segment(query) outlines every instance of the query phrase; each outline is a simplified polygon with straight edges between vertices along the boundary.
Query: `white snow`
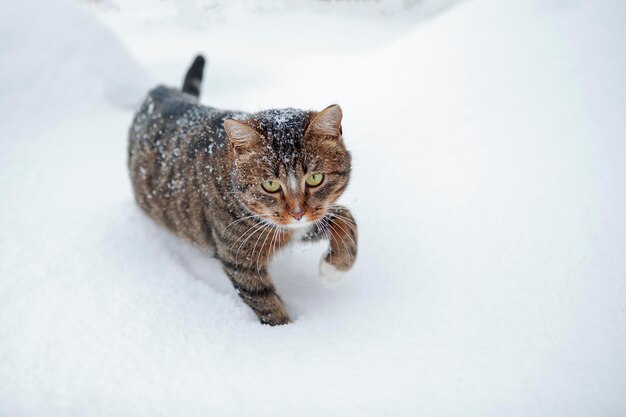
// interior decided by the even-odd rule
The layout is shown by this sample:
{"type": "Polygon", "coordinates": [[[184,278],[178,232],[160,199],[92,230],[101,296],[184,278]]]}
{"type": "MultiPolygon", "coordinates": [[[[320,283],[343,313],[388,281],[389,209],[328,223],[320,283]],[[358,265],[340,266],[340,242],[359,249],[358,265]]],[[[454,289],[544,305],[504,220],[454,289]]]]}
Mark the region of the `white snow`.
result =
{"type": "Polygon", "coordinates": [[[0,4],[0,348],[0,416],[382,416],[614,416],[626,414],[626,86],[626,5],[618,0],[528,0],[517,2],[469,0],[426,20],[418,2],[412,10],[387,16],[309,11],[301,7],[256,11],[240,6],[225,9],[209,26],[189,25],[172,2],[116,1],[109,10],[67,0],[52,2],[30,0],[0,4]],[[343,132],[354,159],[353,181],[344,198],[360,225],[360,252],[356,266],[337,289],[328,290],[318,281],[319,259],[326,245],[299,245],[279,255],[271,269],[280,293],[296,322],[275,328],[260,325],[232,288],[217,262],[153,225],[133,202],[126,167],[126,140],[134,105],[154,82],[179,85],[187,67],[198,50],[209,56],[202,102],[218,106],[251,111],[272,107],[322,108],[338,102],[344,111],[343,132]]]}

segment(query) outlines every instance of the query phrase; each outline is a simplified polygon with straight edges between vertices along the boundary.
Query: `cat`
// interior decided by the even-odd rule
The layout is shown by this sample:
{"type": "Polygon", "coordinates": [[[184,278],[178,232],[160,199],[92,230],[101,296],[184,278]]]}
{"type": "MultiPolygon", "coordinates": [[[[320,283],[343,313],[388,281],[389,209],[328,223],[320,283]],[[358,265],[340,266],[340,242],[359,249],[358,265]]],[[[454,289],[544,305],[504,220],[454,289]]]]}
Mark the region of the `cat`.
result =
{"type": "Polygon", "coordinates": [[[250,113],[223,110],[198,104],[205,61],[200,54],[187,71],[182,90],[161,86],[152,89],[134,118],[129,131],[128,165],[135,198],[139,206],[155,221],[177,235],[208,251],[220,260],[224,270],[241,298],[256,314],[262,324],[279,325],[290,323],[290,317],[268,274],[268,264],[277,250],[294,240],[308,241],[329,240],[329,246],[320,263],[320,276],[324,284],[331,286],[354,265],[357,254],[357,224],[348,208],[334,204],[349,184],[351,169],[351,156],[344,143],[341,124],[343,110],[336,104],[318,112],[286,108],[250,113]]]}

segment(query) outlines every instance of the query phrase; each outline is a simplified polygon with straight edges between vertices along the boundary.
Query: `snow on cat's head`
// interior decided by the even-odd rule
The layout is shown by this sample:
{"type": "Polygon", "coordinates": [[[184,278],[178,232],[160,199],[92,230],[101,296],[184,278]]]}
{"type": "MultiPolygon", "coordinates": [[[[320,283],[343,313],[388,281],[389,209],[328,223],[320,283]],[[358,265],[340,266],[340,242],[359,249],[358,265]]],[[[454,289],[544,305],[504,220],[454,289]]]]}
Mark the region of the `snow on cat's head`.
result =
{"type": "Polygon", "coordinates": [[[291,228],[306,226],[324,217],[328,209],[339,197],[348,185],[351,167],[351,157],[344,144],[341,125],[342,111],[338,105],[332,105],[319,112],[304,111],[291,108],[263,111],[246,120],[227,119],[223,124],[230,140],[235,166],[231,178],[239,200],[248,210],[275,225],[291,228]]]}

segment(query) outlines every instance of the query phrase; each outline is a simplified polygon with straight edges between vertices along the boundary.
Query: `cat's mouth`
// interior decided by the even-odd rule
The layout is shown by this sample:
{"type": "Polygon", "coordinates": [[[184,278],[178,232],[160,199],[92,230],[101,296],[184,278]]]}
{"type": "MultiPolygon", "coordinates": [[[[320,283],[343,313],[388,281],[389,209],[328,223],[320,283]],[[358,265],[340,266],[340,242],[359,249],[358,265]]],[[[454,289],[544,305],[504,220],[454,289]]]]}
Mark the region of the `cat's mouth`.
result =
{"type": "Polygon", "coordinates": [[[321,220],[325,218],[326,211],[321,208],[317,208],[304,210],[304,214],[295,217],[292,213],[284,212],[275,212],[271,214],[266,214],[267,220],[275,226],[281,229],[292,230],[298,230],[311,227],[316,224],[321,220]]]}

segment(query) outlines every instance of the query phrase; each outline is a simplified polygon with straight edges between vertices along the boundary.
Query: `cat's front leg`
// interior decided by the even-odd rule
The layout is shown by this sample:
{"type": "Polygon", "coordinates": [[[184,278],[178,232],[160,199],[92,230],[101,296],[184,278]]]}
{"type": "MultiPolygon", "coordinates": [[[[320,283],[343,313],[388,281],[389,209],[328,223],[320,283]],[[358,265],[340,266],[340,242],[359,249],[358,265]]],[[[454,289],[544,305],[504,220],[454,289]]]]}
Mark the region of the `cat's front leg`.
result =
{"type": "Polygon", "coordinates": [[[336,206],[330,210],[323,221],[319,223],[319,234],[329,239],[329,247],[327,252],[320,262],[320,278],[323,284],[328,287],[333,287],[337,285],[345,273],[351,269],[356,260],[358,249],[358,234],[357,225],[351,213],[347,208],[340,206],[336,206]]]}
{"type": "Polygon", "coordinates": [[[242,300],[252,309],[263,324],[268,324],[272,326],[286,324],[290,323],[290,319],[287,311],[282,301],[276,292],[270,276],[265,268],[259,270],[255,267],[234,264],[221,260],[225,271],[242,300]]]}

